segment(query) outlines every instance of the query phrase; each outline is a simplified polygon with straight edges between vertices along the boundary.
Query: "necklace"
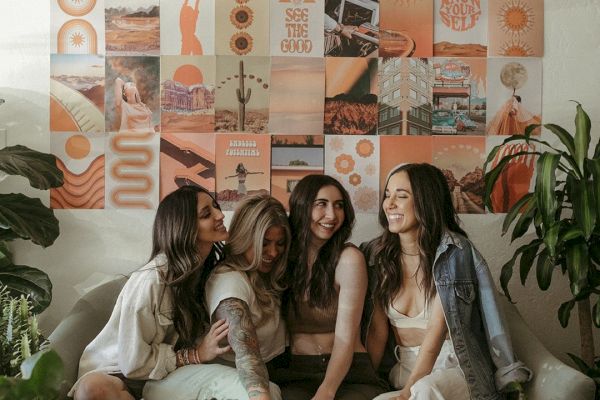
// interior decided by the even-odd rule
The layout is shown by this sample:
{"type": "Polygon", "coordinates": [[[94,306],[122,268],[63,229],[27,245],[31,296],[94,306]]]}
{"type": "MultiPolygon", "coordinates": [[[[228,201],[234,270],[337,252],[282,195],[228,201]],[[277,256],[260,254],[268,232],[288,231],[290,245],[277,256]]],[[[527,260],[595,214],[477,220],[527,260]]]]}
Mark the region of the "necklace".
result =
{"type": "Polygon", "coordinates": [[[421,254],[419,253],[414,254],[406,252],[405,252],[401,250],[401,253],[405,255],[412,256],[418,256],[421,254]]]}

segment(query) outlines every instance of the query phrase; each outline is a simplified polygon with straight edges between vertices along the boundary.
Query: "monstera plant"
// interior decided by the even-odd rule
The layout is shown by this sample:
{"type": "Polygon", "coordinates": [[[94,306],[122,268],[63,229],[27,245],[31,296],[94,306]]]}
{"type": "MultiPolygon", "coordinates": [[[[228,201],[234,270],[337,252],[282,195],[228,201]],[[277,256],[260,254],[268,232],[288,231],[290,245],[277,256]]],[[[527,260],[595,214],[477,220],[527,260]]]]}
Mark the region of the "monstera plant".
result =
{"type": "MultiPolygon", "coordinates": [[[[39,269],[23,265],[15,265],[12,260],[12,256],[8,249],[7,242],[17,239],[30,240],[34,243],[43,247],[50,246],[59,235],[59,223],[52,210],[47,207],[37,198],[32,198],[20,193],[0,194],[0,284],[6,286],[13,297],[19,298],[21,294],[29,296],[33,304],[34,313],[39,313],[50,304],[52,286],[48,275],[39,269]]],[[[56,159],[54,155],[39,152],[20,145],[0,149],[0,175],[19,175],[27,178],[32,187],[44,190],[63,185],[63,172],[56,167],[56,159]]]]}
{"type": "Polygon", "coordinates": [[[503,291],[510,298],[508,287],[517,259],[520,278],[523,285],[533,267],[540,290],[549,290],[554,270],[558,268],[567,278],[570,285],[570,297],[558,308],[558,319],[563,327],[567,326],[571,312],[577,304],[581,343],[581,359],[571,355],[574,361],[592,377],[591,369],[585,370],[584,365],[593,369],[594,359],[593,325],[600,327],[600,243],[600,141],[595,145],[593,156],[589,156],[591,123],[589,116],[577,102],[574,135],[556,124],[545,124],[544,127],[560,141],[561,146],[554,146],[538,137],[530,135],[540,125],[531,125],[527,127],[524,135],[513,135],[504,140],[503,144],[493,148],[485,163],[485,204],[492,211],[493,189],[502,173],[508,171],[519,157],[537,157],[534,189],[517,200],[507,212],[502,229],[503,234],[507,233],[513,223],[511,242],[521,237],[532,227],[535,233],[533,240],[519,247],[511,258],[502,268],[500,280],[503,291]],[[494,165],[494,160],[504,146],[514,141],[527,143],[520,150],[504,156],[494,165]],[[592,298],[596,302],[592,309],[592,298]]]}

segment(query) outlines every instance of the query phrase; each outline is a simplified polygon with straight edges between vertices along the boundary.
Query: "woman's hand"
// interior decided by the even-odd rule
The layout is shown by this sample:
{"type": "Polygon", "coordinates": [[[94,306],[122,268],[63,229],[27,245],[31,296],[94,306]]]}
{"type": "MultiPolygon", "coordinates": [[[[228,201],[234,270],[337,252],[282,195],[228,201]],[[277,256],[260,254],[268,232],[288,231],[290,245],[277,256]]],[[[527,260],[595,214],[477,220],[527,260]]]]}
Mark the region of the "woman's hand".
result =
{"type": "Polygon", "coordinates": [[[398,396],[393,398],[392,400],[409,400],[411,393],[410,395],[410,390],[409,390],[405,388],[401,390],[398,396]]]}
{"type": "Polygon", "coordinates": [[[329,393],[324,389],[323,389],[321,385],[311,400],[334,400],[335,395],[333,393],[333,395],[329,393]]]}
{"type": "Polygon", "coordinates": [[[215,322],[211,327],[209,331],[201,340],[196,347],[197,354],[201,363],[209,362],[219,355],[221,355],[231,350],[229,345],[222,347],[219,346],[219,342],[226,338],[229,331],[229,324],[224,320],[222,319],[215,322]]]}

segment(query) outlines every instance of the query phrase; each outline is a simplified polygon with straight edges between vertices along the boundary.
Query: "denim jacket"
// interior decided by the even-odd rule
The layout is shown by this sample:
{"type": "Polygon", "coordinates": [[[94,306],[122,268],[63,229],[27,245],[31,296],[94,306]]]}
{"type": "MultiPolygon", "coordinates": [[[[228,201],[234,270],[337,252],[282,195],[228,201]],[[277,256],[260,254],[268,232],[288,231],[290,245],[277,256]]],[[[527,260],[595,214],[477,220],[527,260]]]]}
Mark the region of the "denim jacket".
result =
{"type": "MultiPolygon", "coordinates": [[[[444,234],[436,252],[433,268],[434,281],[443,309],[450,336],[460,367],[464,374],[470,391],[470,398],[480,400],[494,400],[503,398],[500,393],[511,382],[525,382],[531,380],[532,372],[522,362],[518,361],[513,351],[509,332],[496,297],[496,292],[492,277],[487,264],[481,255],[466,237],[449,231],[444,234]]],[[[373,310],[373,300],[372,293],[376,286],[375,271],[372,255],[366,253],[369,266],[369,294],[365,306],[364,323],[362,333],[365,341],[373,310]]],[[[363,244],[360,249],[368,247],[363,244]]]]}

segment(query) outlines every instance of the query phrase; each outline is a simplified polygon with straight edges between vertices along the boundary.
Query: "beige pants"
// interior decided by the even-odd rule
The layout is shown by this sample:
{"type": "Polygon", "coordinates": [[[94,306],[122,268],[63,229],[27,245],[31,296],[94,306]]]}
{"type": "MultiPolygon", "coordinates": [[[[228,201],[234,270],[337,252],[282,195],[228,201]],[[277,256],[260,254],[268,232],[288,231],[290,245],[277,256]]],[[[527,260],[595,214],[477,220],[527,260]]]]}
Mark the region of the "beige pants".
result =
{"type": "MultiPolygon", "coordinates": [[[[469,393],[467,384],[463,374],[460,368],[450,340],[446,340],[443,345],[431,373],[417,381],[410,389],[411,395],[409,400],[469,400],[469,393]]],[[[409,377],[411,372],[414,368],[420,347],[408,347],[396,346],[395,350],[395,354],[398,361],[391,371],[389,377],[390,382],[395,389],[402,389],[409,377]]],[[[396,397],[399,393],[399,391],[384,393],[373,400],[387,400],[396,397]]]]}

